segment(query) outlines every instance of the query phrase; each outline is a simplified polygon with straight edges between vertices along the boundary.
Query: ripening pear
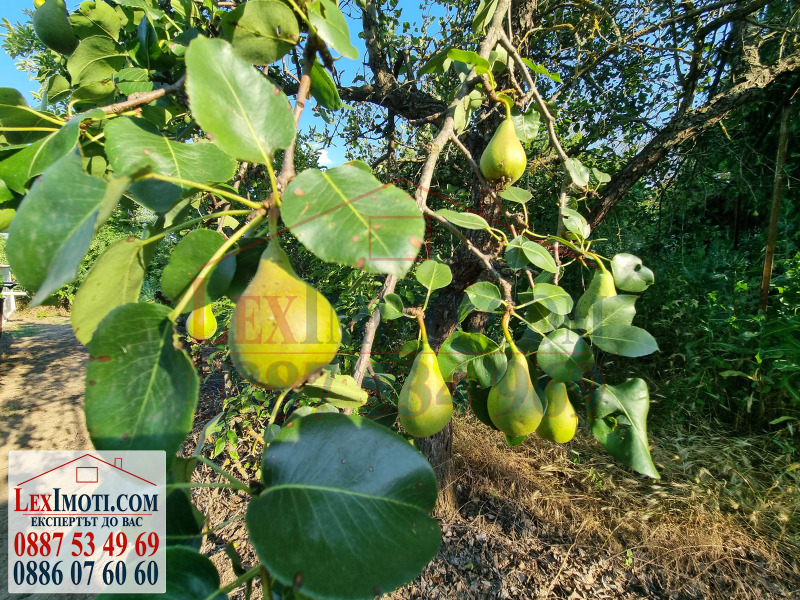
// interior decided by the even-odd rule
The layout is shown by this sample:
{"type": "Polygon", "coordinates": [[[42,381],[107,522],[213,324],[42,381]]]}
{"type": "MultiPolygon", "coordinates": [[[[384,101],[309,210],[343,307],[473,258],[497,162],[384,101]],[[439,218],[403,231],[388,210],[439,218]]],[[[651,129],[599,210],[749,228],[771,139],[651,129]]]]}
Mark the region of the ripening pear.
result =
{"type": "Polygon", "coordinates": [[[233,361],[240,374],[246,379],[267,389],[287,389],[300,385],[313,373],[330,363],[337,353],[341,340],[341,331],[336,312],[324,296],[297,276],[287,256],[275,237],[263,253],[255,275],[237,302],[229,326],[229,344],[233,361]]]}
{"type": "Polygon", "coordinates": [[[452,397],[443,379],[436,355],[431,348],[423,330],[422,339],[422,349],[416,357],[398,398],[398,407],[399,419],[406,432],[416,437],[428,437],[442,430],[449,421],[453,413],[452,397]]]}
{"type": "Polygon", "coordinates": [[[578,418],[568,398],[567,390],[564,383],[551,380],[543,387],[537,384],[537,391],[545,398],[546,408],[541,422],[536,430],[537,435],[552,442],[565,443],[569,441],[575,436],[578,418]]]}
{"type": "Polygon", "coordinates": [[[499,381],[490,390],[487,405],[490,417],[497,428],[511,438],[525,436],[535,431],[541,421],[543,412],[543,405],[535,390],[530,378],[528,363],[526,358],[512,343],[511,348],[511,356],[508,361],[506,371],[499,381]]]}
{"type": "Polygon", "coordinates": [[[67,55],[72,53],[78,45],[79,40],[74,34],[69,20],[67,8],[64,0],[47,0],[34,11],[32,21],[35,34],[47,47],[61,54],[67,55]]]}
{"type": "Polygon", "coordinates": [[[33,2],[34,8],[38,8],[44,4],[45,0],[33,0],[33,2]]]}
{"type": "Polygon", "coordinates": [[[480,164],[480,170],[489,183],[500,184],[504,187],[517,181],[524,174],[527,164],[527,157],[524,149],[517,136],[514,125],[510,118],[506,118],[500,125],[486,147],[481,157],[480,164]]]}
{"type": "Polygon", "coordinates": [[[606,270],[599,270],[594,275],[588,287],[578,300],[576,307],[576,318],[585,319],[589,312],[591,305],[604,298],[615,296],[617,295],[613,275],[606,270]]]}
{"type": "Polygon", "coordinates": [[[210,338],[217,332],[217,322],[210,305],[208,304],[192,311],[189,315],[186,322],[186,329],[188,334],[195,339],[200,340],[205,340],[210,338]]]}

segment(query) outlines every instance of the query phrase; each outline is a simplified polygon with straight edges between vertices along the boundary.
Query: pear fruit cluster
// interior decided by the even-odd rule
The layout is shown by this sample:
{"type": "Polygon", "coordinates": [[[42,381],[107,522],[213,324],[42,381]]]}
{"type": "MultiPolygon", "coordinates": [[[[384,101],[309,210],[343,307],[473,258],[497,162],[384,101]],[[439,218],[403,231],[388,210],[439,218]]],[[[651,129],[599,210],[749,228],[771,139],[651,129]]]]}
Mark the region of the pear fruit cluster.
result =
{"type": "Polygon", "coordinates": [[[489,183],[505,187],[514,183],[524,174],[527,164],[527,158],[524,148],[517,136],[515,127],[511,119],[507,117],[497,129],[485,149],[480,160],[480,171],[489,183]]]}
{"type": "Polygon", "coordinates": [[[452,397],[443,379],[436,355],[430,346],[423,328],[422,335],[422,348],[415,359],[398,398],[398,410],[400,422],[407,433],[415,437],[426,437],[436,434],[446,426],[453,414],[453,404],[452,397]]]}
{"type": "Polygon", "coordinates": [[[313,373],[320,370],[334,359],[341,342],[341,331],[337,315],[328,300],[314,288],[298,277],[287,256],[275,237],[262,254],[255,275],[237,302],[230,322],[228,340],[233,362],[240,374],[249,381],[267,389],[286,389],[299,386],[313,373]]]}
{"type": "Polygon", "coordinates": [[[78,44],[78,39],[74,34],[69,19],[67,8],[64,0],[47,0],[37,7],[33,14],[32,20],[34,32],[45,46],[61,54],[69,55],[75,50],[78,44]]]}

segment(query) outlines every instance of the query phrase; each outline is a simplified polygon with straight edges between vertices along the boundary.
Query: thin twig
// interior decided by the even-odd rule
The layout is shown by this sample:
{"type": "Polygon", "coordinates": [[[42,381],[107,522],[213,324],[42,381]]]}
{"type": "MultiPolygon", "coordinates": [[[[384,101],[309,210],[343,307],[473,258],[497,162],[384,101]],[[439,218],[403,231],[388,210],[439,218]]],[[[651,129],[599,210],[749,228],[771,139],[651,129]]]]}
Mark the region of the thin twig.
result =
{"type": "Polygon", "coordinates": [[[568,157],[559,140],[554,127],[555,119],[549,110],[543,98],[535,85],[528,69],[518,52],[504,32],[501,29],[499,42],[522,70],[529,88],[528,94],[535,100],[546,123],[550,145],[553,147],[562,162],[566,162],[568,157]]]}
{"type": "Polygon", "coordinates": [[[450,137],[450,141],[460,150],[467,160],[482,187],[489,189],[491,188],[482,173],[478,164],[473,157],[471,153],[453,131],[450,137]]]}
{"type": "Polygon", "coordinates": [[[131,94],[127,100],[102,107],[99,108],[107,114],[119,114],[150,103],[168,94],[172,94],[178,92],[183,86],[187,76],[184,74],[174,83],[150,92],[131,94]]]}
{"type": "MultiPolygon", "coordinates": [[[[307,41],[304,53],[302,73],[293,112],[296,126],[298,126],[310,90],[311,84],[310,74],[316,57],[316,53],[319,47],[319,40],[314,36],[310,36],[307,41]]],[[[277,177],[277,183],[281,190],[285,190],[289,183],[296,175],[294,164],[295,139],[285,151],[284,158],[281,170],[277,177]]]]}
{"type": "MultiPolygon", "coordinates": [[[[381,320],[381,316],[380,311],[376,309],[373,313],[366,325],[359,356],[354,367],[353,377],[360,387],[370,361],[371,351],[377,329],[381,320]]],[[[382,299],[388,294],[393,293],[397,282],[397,276],[389,274],[384,281],[384,285],[377,297],[378,301],[382,299]]]]}

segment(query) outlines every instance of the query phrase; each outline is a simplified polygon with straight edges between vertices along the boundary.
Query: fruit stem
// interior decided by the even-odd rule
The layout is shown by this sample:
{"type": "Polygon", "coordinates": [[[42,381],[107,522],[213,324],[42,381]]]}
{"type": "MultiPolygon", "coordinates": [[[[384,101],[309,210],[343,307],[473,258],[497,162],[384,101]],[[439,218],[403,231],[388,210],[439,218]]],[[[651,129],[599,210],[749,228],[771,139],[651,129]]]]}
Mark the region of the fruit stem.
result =
{"type": "Polygon", "coordinates": [[[424,322],[424,311],[418,310],[415,315],[417,319],[424,346],[425,345],[428,345],[428,341],[427,337],[426,328],[424,322]]]}
{"type": "Polygon", "coordinates": [[[281,207],[281,199],[279,194],[277,181],[274,169],[271,162],[267,161],[266,165],[272,189],[274,201],[274,205],[277,207],[281,207]]]}
{"type": "Polygon", "coordinates": [[[265,216],[259,213],[254,219],[244,225],[239,229],[227,240],[222,244],[196,276],[192,283],[179,302],[169,315],[170,320],[175,321],[203,283],[211,271],[218,263],[229,249],[249,230],[258,225],[265,216]]]}
{"type": "MultiPolygon", "coordinates": [[[[264,429],[268,430],[270,426],[274,424],[277,417],[278,412],[280,409],[286,396],[291,388],[289,388],[282,391],[278,397],[276,401],[272,411],[266,428],[264,429]]],[[[269,443],[265,443],[265,446],[269,446],[269,443]]]]}
{"type": "Polygon", "coordinates": [[[508,305],[504,314],[501,321],[501,325],[506,339],[513,351],[517,351],[516,346],[510,333],[508,327],[511,314],[513,309],[508,305]]]}
{"type": "Polygon", "coordinates": [[[194,187],[218,196],[224,197],[241,203],[254,209],[258,209],[262,207],[261,203],[254,202],[240,196],[221,189],[205,185],[198,182],[151,172],[139,179],[155,179],[172,183],[194,187]]]}
{"type": "Polygon", "coordinates": [[[498,95],[497,97],[503,104],[505,108],[506,115],[506,119],[510,120],[511,118],[511,104],[507,98],[502,95],[498,95]]]}
{"type": "Polygon", "coordinates": [[[593,253],[588,253],[587,251],[586,255],[593,259],[599,268],[601,272],[606,273],[607,273],[607,269],[598,255],[593,253]]]}
{"type": "Polygon", "coordinates": [[[231,210],[227,211],[222,211],[195,218],[174,226],[148,238],[142,242],[148,244],[161,239],[169,234],[186,228],[198,222],[229,215],[246,215],[251,213],[251,210],[231,210]]]}

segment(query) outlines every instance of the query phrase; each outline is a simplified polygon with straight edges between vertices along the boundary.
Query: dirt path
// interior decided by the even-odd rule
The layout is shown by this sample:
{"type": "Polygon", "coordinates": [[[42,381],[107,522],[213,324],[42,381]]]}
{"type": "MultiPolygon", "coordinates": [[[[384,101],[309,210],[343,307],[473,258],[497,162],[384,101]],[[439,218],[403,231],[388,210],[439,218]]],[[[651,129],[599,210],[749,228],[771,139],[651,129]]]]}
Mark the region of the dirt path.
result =
{"type": "MultiPolygon", "coordinates": [[[[0,590],[6,591],[7,571],[7,501],[8,450],[75,450],[91,448],[83,416],[84,368],[87,357],[86,349],[75,339],[68,317],[52,317],[41,319],[17,316],[4,326],[0,344],[0,541],[0,590]]],[[[59,597],[80,599],[93,597],[72,594],[59,597]]],[[[11,598],[28,598],[29,594],[12,594],[11,598]]]]}

